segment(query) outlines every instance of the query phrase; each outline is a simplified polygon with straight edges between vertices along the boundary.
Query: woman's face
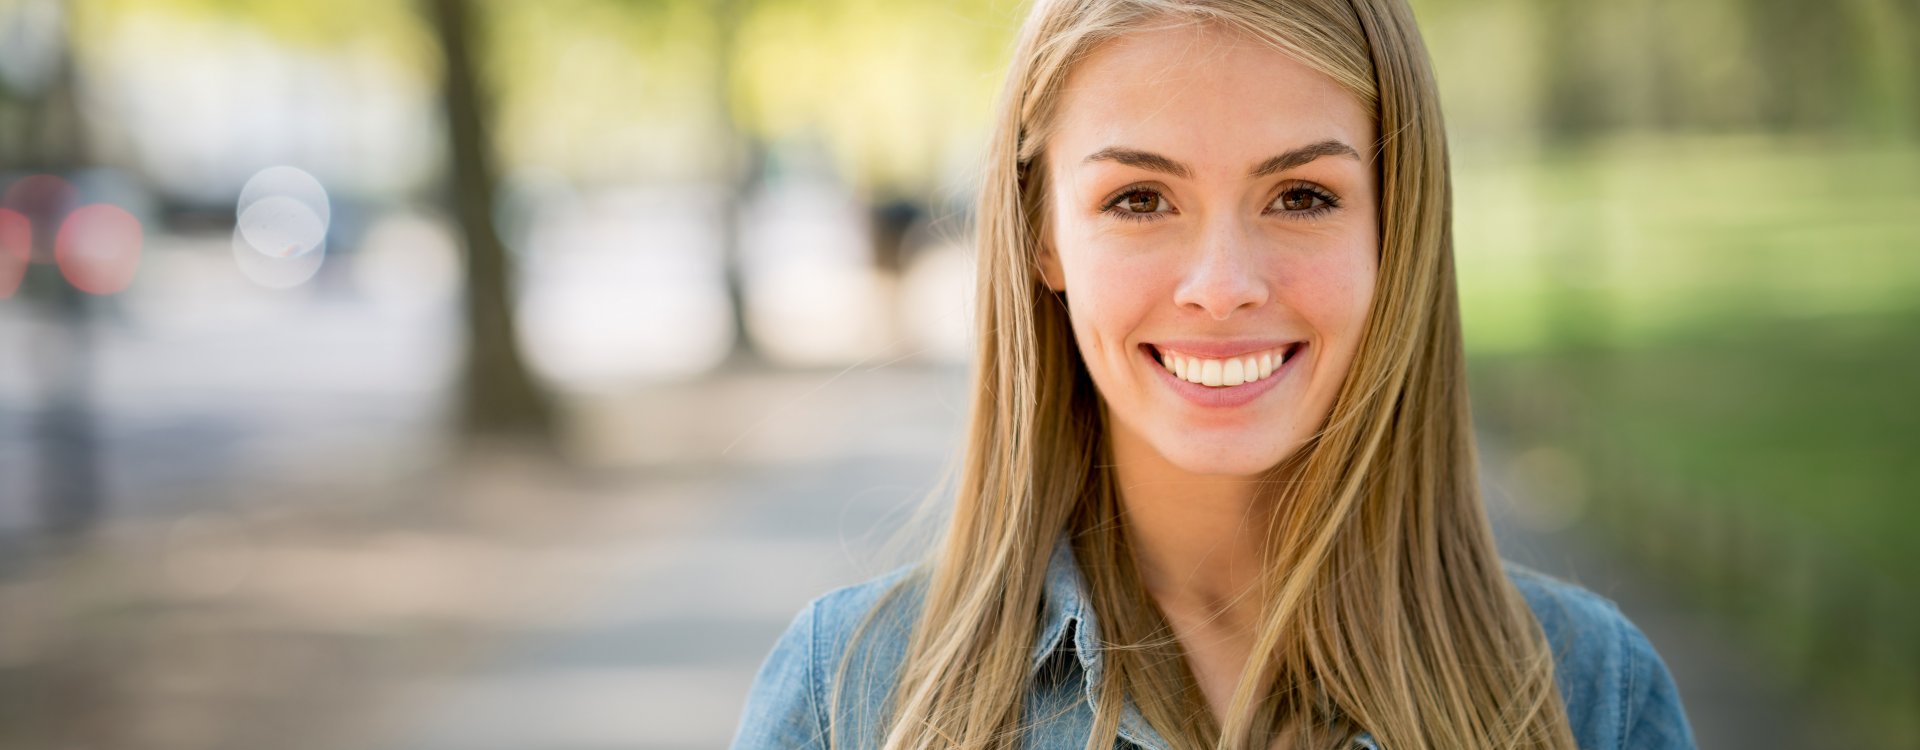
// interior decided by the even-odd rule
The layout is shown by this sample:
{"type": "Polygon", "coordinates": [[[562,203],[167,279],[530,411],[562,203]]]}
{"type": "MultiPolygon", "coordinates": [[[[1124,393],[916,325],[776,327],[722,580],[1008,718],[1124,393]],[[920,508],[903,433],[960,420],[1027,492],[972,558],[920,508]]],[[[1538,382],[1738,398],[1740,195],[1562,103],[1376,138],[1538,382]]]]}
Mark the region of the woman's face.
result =
{"type": "Polygon", "coordinates": [[[1373,290],[1378,246],[1376,184],[1369,155],[1376,133],[1360,102],[1334,81],[1253,38],[1203,23],[1142,30],[1103,44],[1071,71],[1046,150],[1049,192],[1041,265],[1048,286],[1064,293],[1079,349],[1108,408],[1116,453],[1124,460],[1146,458],[1189,473],[1245,476],[1260,473],[1292,455],[1323,424],[1355,353],[1373,290]]]}

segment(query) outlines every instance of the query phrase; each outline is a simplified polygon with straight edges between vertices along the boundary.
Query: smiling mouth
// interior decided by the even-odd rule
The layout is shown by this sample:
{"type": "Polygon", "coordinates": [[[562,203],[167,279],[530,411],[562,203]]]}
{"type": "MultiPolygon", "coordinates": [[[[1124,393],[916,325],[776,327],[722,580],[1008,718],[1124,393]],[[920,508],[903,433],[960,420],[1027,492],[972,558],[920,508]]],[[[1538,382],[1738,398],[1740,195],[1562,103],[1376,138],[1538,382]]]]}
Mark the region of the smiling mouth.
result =
{"type": "Polygon", "coordinates": [[[1228,358],[1206,358],[1163,349],[1151,344],[1142,344],[1152,358],[1177,378],[1208,387],[1229,388],[1257,382],[1272,376],[1285,362],[1295,357],[1304,346],[1302,341],[1283,346],[1228,358]]]}

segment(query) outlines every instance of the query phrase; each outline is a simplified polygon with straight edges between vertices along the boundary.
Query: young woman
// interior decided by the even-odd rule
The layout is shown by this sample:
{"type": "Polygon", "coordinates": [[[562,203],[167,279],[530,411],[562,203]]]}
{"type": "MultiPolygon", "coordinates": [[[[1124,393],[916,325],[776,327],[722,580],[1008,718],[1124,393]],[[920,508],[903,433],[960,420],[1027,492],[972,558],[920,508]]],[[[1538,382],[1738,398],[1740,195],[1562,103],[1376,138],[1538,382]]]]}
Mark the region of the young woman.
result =
{"type": "Polygon", "coordinates": [[[1689,748],[1693,739],[1670,676],[1646,638],[1604,598],[1499,559],[1478,496],[1450,242],[1448,165],[1436,90],[1411,13],[1401,0],[1039,0],[1024,27],[1001,103],[978,207],[978,351],[969,439],[944,538],[923,564],[819,597],[796,618],[761,670],[736,736],[735,748],[1339,748],[1689,748]]]}

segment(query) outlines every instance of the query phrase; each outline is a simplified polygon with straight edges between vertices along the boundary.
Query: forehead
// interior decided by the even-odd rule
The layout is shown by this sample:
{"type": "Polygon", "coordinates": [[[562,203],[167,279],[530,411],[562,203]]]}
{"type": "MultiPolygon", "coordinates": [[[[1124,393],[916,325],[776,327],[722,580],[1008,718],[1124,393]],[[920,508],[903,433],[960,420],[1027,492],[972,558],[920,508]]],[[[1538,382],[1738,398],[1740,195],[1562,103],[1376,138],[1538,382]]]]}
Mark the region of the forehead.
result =
{"type": "Polygon", "coordinates": [[[1209,23],[1164,23],[1135,30],[1097,46],[1073,68],[1065,82],[1049,149],[1060,155],[1055,164],[1074,164],[1093,151],[1120,144],[1153,151],[1193,164],[1203,173],[1217,168],[1244,171],[1247,165],[1278,150],[1336,137],[1365,152],[1373,145],[1374,127],[1358,99],[1335,81],[1270,44],[1239,31],[1209,23]]]}

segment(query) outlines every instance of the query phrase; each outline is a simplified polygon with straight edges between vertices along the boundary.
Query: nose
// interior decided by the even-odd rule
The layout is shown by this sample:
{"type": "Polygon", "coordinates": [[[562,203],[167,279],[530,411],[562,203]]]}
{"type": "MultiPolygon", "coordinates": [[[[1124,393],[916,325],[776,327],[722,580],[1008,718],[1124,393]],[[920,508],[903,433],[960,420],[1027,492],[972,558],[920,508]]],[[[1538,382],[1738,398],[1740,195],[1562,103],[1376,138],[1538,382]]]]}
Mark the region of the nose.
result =
{"type": "Polygon", "coordinates": [[[1210,224],[1199,239],[1200,245],[1176,293],[1175,303],[1183,308],[1193,308],[1206,312],[1216,320],[1224,320],[1242,307],[1256,308],[1267,301],[1269,290],[1261,272],[1256,245],[1244,223],[1233,219],[1221,219],[1210,224]]]}

